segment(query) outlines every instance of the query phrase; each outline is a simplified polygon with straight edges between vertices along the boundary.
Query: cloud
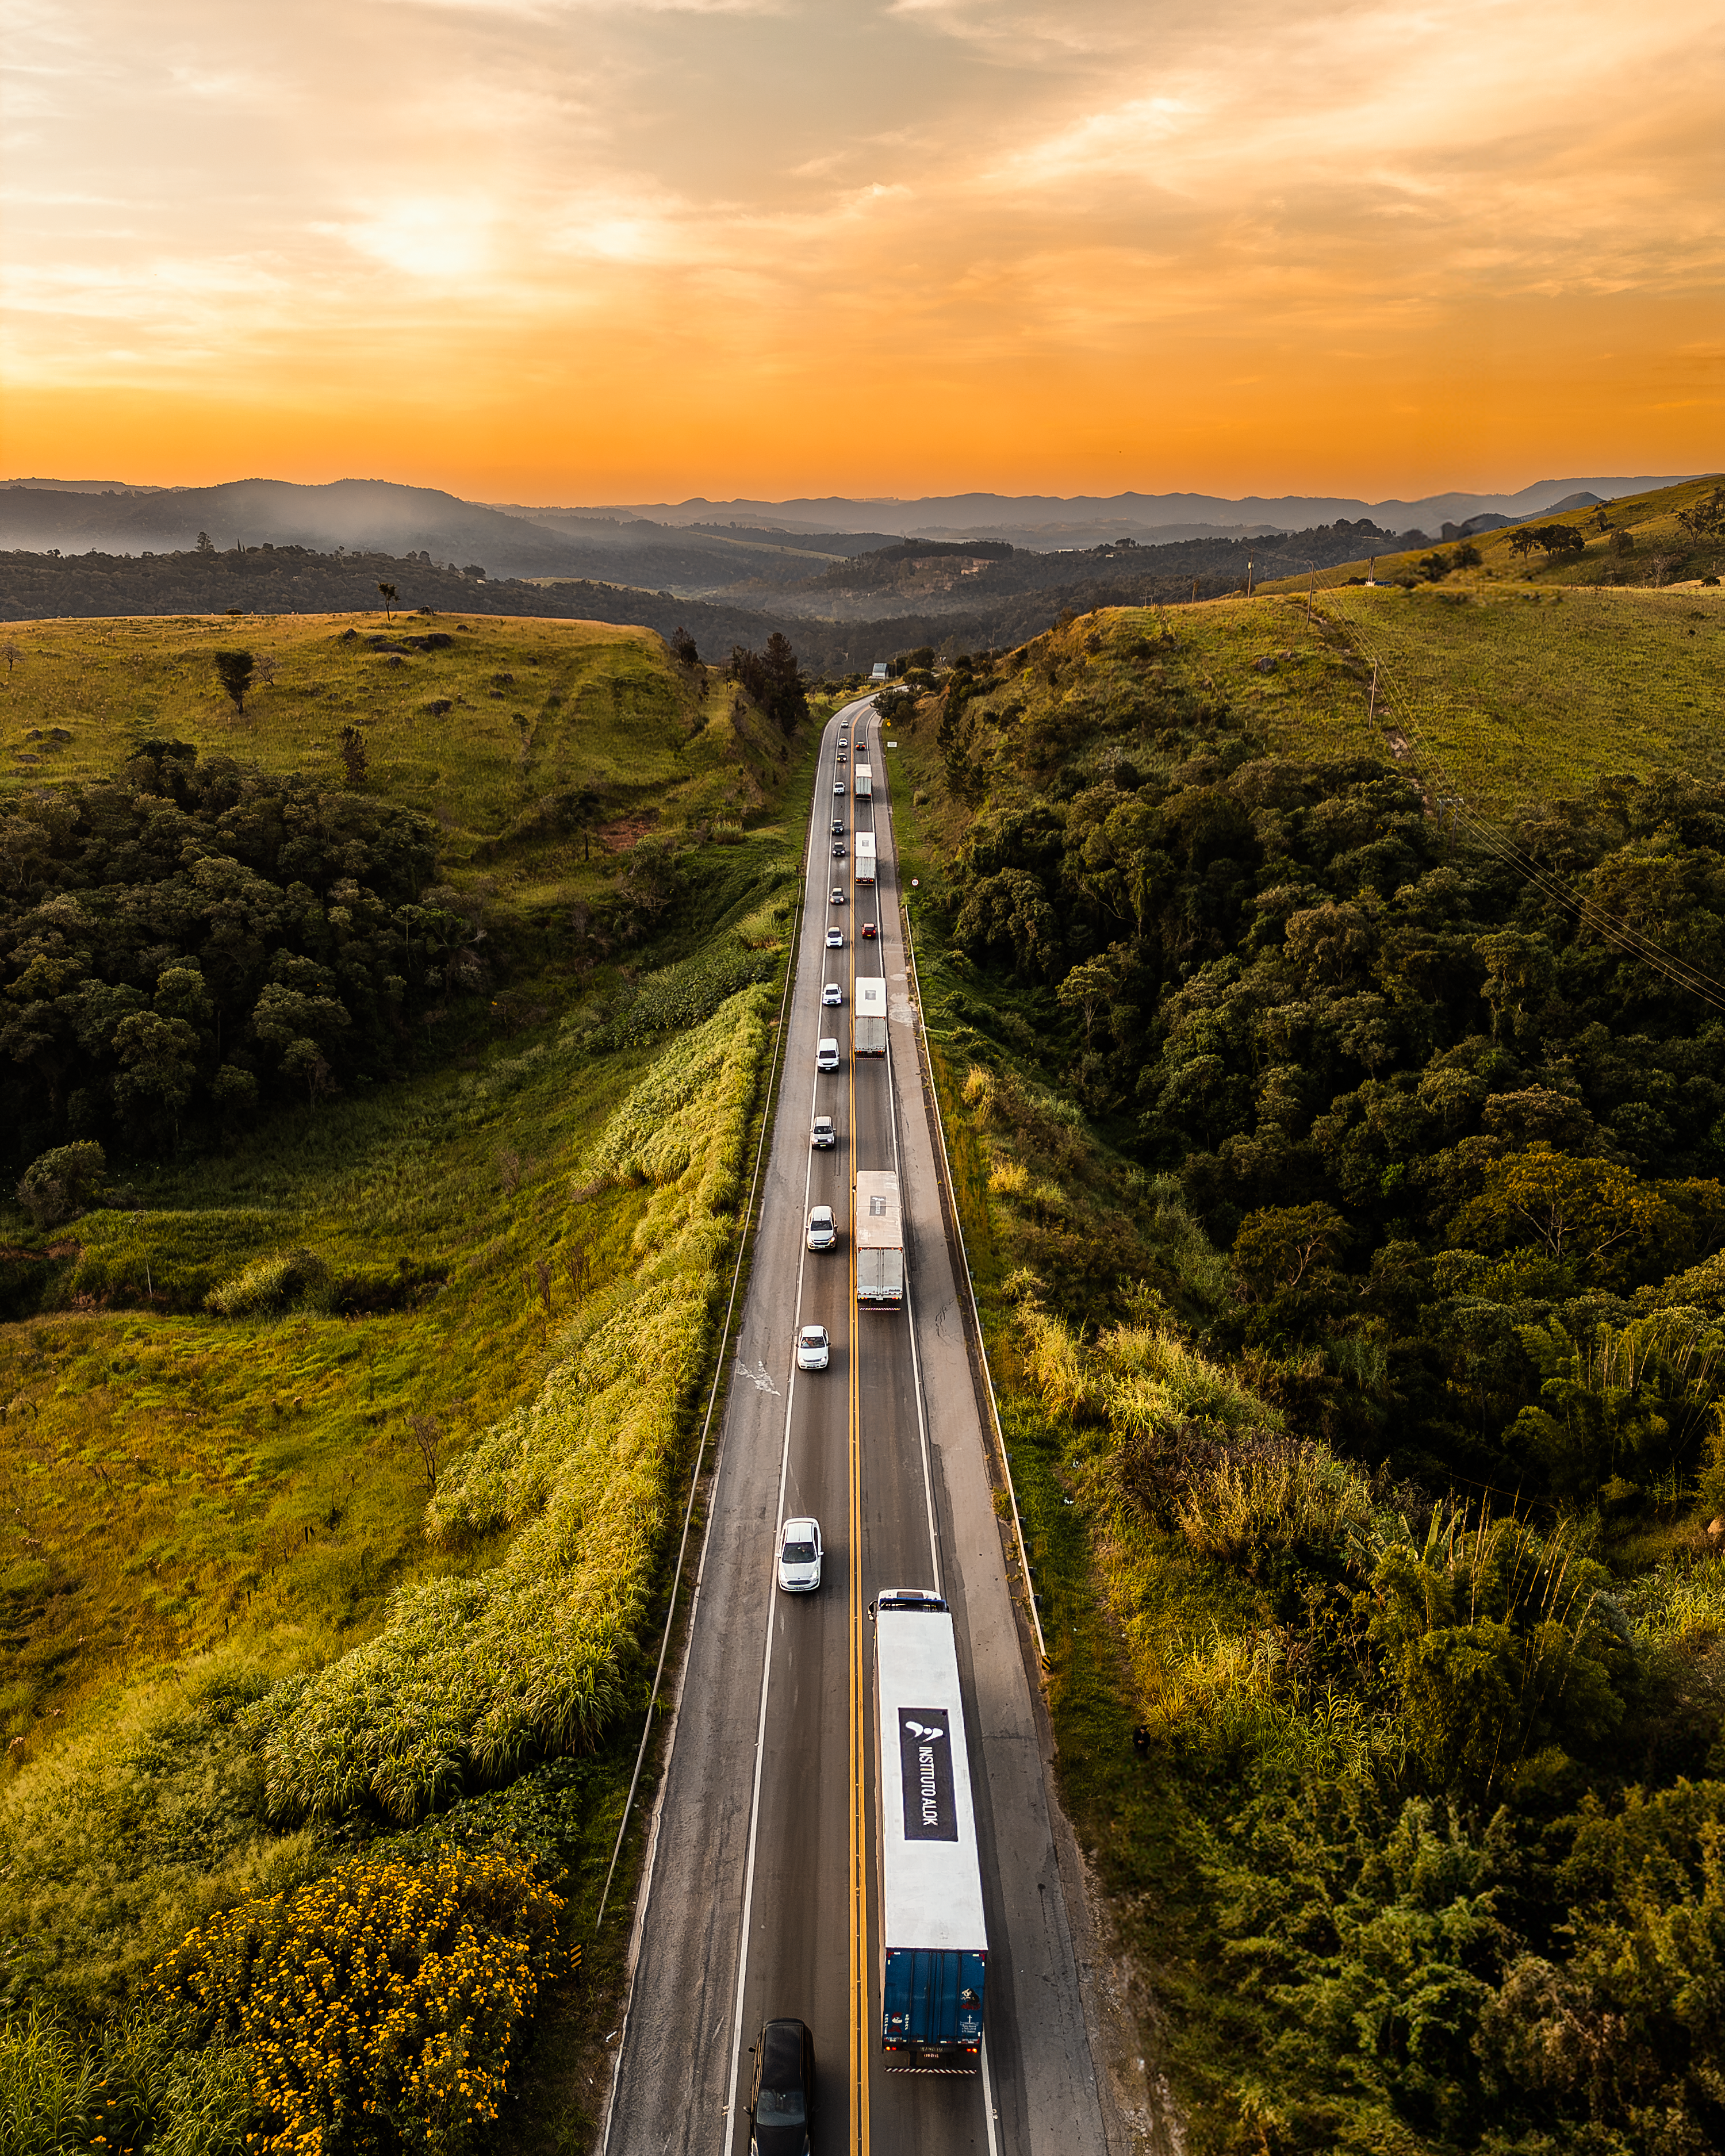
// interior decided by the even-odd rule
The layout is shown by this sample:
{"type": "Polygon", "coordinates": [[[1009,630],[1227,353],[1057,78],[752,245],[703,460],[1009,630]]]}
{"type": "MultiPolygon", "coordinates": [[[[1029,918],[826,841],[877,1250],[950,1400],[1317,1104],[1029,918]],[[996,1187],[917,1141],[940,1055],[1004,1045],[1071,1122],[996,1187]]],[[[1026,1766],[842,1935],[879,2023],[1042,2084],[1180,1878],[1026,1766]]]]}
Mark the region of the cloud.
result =
{"type": "MultiPolygon", "coordinates": [[[[768,441],[820,492],[838,455],[867,492],[922,491],[927,454],[979,456],[990,484],[1015,459],[1115,459],[1122,442],[1274,442],[1278,413],[1302,442],[1332,379],[1339,413],[1414,407],[1438,412],[1437,377],[1483,338],[1495,406],[1532,432],[1590,411],[1604,430],[1669,396],[1655,355],[1706,344],[1717,306],[1724,0],[1634,16],[1612,0],[1458,0],[1389,14],[1360,0],[1243,0],[1234,8],[1133,0],[295,0],[237,12],[227,0],[16,0],[8,50],[18,162],[0,251],[21,314],[11,329],[9,425],[77,383],[181,381],[191,428],[200,395],[231,395],[236,353],[260,430],[316,381],[327,411],[364,410],[380,374],[410,378],[429,403],[486,411],[485,439],[548,454],[544,411],[606,411],[606,454],[655,456],[670,437],[742,458],[768,441]],[[1610,383],[1589,378],[1581,354],[1614,351],[1610,383]]],[[[759,490],[758,474],[691,471],[685,490],[759,490]]],[[[1462,400],[1430,427],[1461,444],[1473,424],[1462,400]]]]}

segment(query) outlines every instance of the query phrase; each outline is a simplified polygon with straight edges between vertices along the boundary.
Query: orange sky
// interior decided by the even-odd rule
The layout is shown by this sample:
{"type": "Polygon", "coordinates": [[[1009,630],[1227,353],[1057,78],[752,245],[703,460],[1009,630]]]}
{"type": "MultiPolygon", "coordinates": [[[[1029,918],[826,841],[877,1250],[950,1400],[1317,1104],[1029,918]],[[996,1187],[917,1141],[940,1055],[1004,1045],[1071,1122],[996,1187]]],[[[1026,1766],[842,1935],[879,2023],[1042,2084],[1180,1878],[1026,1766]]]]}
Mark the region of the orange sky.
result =
{"type": "Polygon", "coordinates": [[[1,473],[195,483],[243,476],[392,476],[485,498],[553,502],[834,492],[1308,490],[1379,495],[1518,485],[1543,475],[1717,468],[1725,436],[1719,203],[1725,199],[1725,0],[1671,10],[1594,0],[1446,0],[1442,8],[1076,0],[278,0],[263,8],[220,0],[15,0],[8,50],[1,473]]]}

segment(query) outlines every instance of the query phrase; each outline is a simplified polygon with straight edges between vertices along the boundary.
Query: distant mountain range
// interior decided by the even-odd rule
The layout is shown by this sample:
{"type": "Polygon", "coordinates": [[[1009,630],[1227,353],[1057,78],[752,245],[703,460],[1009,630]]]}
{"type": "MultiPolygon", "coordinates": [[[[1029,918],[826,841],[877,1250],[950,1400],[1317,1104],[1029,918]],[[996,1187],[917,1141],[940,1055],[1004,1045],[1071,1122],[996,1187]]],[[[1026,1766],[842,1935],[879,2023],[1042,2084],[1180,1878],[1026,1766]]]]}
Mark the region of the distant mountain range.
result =
{"type": "Polygon", "coordinates": [[[205,488],[153,488],[119,482],[31,479],[0,481],[0,548],[138,553],[189,549],[204,531],[219,550],[266,544],[413,552],[499,575],[563,575],[624,581],[688,595],[793,585],[829,563],[906,539],[995,540],[1034,552],[1086,549],[1127,539],[1153,546],[1203,538],[1253,537],[1365,519],[1383,531],[1430,533],[1488,513],[1517,519],[1557,508],[1578,492],[1605,500],[1672,482],[1667,479],[1602,477],[1546,480],[1513,494],[1455,493],[1373,503],[1343,497],[1219,497],[1188,493],[1062,497],[966,494],[893,503],[843,497],[565,507],[471,503],[445,491],[382,480],[346,480],[316,486],[256,478],[205,488]]]}
{"type": "MultiPolygon", "coordinates": [[[[1577,477],[1538,482],[1512,493],[1451,492],[1411,500],[1304,496],[1225,498],[1187,492],[1066,497],[976,493],[914,499],[802,498],[778,502],[745,500],[625,505],[555,514],[640,517],[663,526],[774,526],[788,531],[848,531],[865,527],[903,537],[1004,539],[1020,547],[1081,547],[1127,536],[1153,543],[1209,536],[1250,536],[1367,518],[1383,529],[1429,531],[1491,511],[1514,521],[1563,508],[1566,496],[1584,492],[1604,501],[1678,482],[1694,475],[1577,477]]],[[[517,511],[543,518],[553,511],[517,511]]]]}
{"type": "Polygon", "coordinates": [[[896,505],[841,499],[766,503],[552,507],[472,503],[440,490],[351,479],[316,487],[259,478],[195,490],[33,479],[0,484],[0,619],[190,610],[321,611],[371,603],[379,578],[399,584],[403,604],[634,621],[668,632],[685,621],[706,649],[757,642],[782,628],[816,665],[840,670],[918,644],[1004,649],[1069,612],[1105,604],[1167,603],[1365,557],[1647,489],[1663,481],[1603,478],[1547,481],[1511,495],[1453,494],[1373,505],[1333,498],[1122,495],[1107,499],[966,495],[896,505]]]}

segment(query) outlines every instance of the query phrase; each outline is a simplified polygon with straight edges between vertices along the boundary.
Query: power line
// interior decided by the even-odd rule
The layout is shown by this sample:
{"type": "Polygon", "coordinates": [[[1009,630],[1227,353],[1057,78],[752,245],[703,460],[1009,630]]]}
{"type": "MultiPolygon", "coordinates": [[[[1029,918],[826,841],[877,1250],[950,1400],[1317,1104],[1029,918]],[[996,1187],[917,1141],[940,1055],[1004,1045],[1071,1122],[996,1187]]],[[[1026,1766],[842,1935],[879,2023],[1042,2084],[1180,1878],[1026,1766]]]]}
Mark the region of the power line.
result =
{"type": "MultiPolygon", "coordinates": [[[[1712,1008],[1725,1014],[1725,983],[1675,956],[1578,891],[1471,808],[1462,783],[1424,734],[1401,677],[1365,632],[1361,617],[1344,601],[1333,609],[1344,616],[1353,640],[1373,663],[1376,687],[1373,706],[1394,709],[1418,771],[1447,810],[1451,821],[1552,901],[1567,909],[1603,941],[1630,956],[1712,1008]]],[[[1345,587],[1330,586],[1325,596],[1337,601],[1345,587]]]]}

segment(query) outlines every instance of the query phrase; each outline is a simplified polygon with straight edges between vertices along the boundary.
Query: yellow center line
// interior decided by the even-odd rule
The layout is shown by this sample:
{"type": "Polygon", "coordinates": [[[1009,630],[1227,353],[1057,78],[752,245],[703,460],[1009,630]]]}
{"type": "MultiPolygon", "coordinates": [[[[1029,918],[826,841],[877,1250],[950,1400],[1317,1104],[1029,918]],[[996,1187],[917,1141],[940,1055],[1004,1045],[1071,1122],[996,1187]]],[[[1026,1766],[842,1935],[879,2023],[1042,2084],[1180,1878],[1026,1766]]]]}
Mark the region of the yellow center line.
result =
{"type": "MultiPolygon", "coordinates": [[[[870,2146],[870,2041],[866,1878],[869,1847],[865,1800],[867,1656],[864,1624],[861,1559],[862,1527],[855,1178],[859,1164],[855,1054],[848,1058],[852,1196],[850,1208],[848,1329],[850,1343],[848,1435],[850,1561],[850,1648],[851,1799],[850,1825],[851,1908],[850,2024],[852,2148],[855,2156],[867,2156],[870,2146]]],[[[854,1014],[856,970],[855,921],[849,943],[849,1003],[854,1014]]]]}

